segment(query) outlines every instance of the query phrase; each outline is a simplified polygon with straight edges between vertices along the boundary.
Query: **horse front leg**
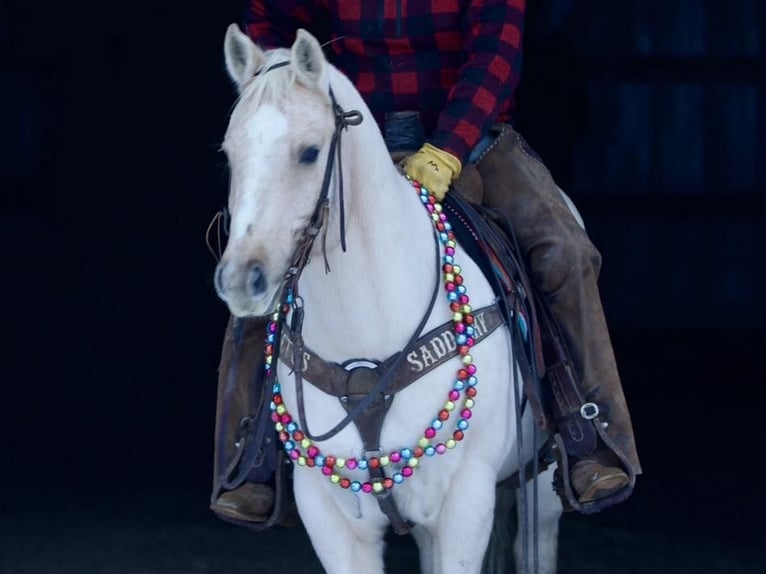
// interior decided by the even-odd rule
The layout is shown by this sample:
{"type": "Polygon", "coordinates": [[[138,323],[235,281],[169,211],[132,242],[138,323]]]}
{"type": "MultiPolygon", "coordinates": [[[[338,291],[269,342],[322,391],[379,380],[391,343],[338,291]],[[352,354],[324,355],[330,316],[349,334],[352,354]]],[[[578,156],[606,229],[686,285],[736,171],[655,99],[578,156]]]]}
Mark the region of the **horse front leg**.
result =
{"type": "Polygon", "coordinates": [[[424,526],[417,525],[412,528],[411,533],[417,545],[419,553],[420,569],[421,574],[435,574],[434,567],[434,541],[432,535],[424,526]]]}
{"type": "Polygon", "coordinates": [[[384,574],[383,550],[385,529],[387,524],[382,514],[360,497],[368,495],[358,495],[331,485],[327,481],[300,470],[294,474],[294,491],[299,514],[318,557],[327,574],[384,574]]]}
{"type": "Polygon", "coordinates": [[[495,483],[496,471],[484,463],[464,461],[462,466],[465,470],[458,473],[451,481],[438,520],[430,528],[433,538],[433,574],[479,574],[492,528],[495,500],[495,483]]]}

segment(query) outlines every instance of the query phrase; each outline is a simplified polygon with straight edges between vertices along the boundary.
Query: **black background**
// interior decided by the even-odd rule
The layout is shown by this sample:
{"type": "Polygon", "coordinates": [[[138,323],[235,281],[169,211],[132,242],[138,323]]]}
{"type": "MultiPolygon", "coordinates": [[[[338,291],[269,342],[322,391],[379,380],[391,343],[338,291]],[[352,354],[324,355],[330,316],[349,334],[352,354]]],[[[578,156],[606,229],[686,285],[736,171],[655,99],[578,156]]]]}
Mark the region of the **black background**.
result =
{"type": "MultiPolygon", "coordinates": [[[[227,170],[218,147],[235,94],[223,67],[222,44],[227,24],[241,20],[241,2],[100,4],[50,9],[17,1],[4,4],[0,15],[2,154],[3,349],[0,433],[0,510],[6,545],[0,568],[4,572],[61,571],[66,536],[86,524],[95,529],[119,529],[126,516],[146,515],[166,529],[193,521],[223,537],[250,537],[207,514],[218,354],[227,312],[211,287],[215,260],[204,245],[206,224],[227,198],[227,170]],[[18,556],[43,556],[31,566],[18,556]],[[91,509],[104,521],[87,522],[91,509]]],[[[589,528],[637,532],[661,531],[689,536],[691,557],[713,539],[721,553],[742,556],[766,541],[762,523],[762,405],[764,331],[764,135],[733,139],[757,162],[752,186],[726,193],[732,164],[742,152],[705,156],[703,186],[674,192],[672,182],[642,195],[634,183],[653,175],[633,172],[609,188],[584,185],[576,169],[591,126],[626,121],[609,106],[593,116],[593,91],[584,78],[622,76],[626,84],[671,82],[678,73],[694,76],[689,83],[752,82],[758,102],[737,125],[765,126],[766,30],[756,17],[730,34],[752,34],[758,47],[751,58],[723,60],[703,48],[696,59],[663,58],[588,60],[577,55],[584,25],[607,4],[590,2],[530,2],[524,74],[519,92],[519,126],[580,207],[593,238],[605,258],[602,292],[645,471],[630,501],[593,517],[565,517],[563,536],[589,528]],[[735,279],[718,290],[722,268],[735,279]]],[[[110,554],[102,545],[80,572],[111,572],[99,553],[110,554]]],[[[590,547],[596,570],[606,551],[589,530],[581,544],[590,547]]],[[[159,560],[129,572],[186,572],[195,568],[167,567],[159,560]]],[[[720,108],[699,121],[719,125],[732,121],[720,108]]],[[[268,541],[278,544],[294,535],[277,530],[268,541]]],[[[196,570],[222,572],[213,558],[196,570]]],[[[659,571],[656,567],[626,566],[625,572],[659,571]]],[[[663,3],[655,3],[655,25],[661,26],[663,3]]],[[[693,13],[689,1],[665,4],[693,13]]],[[[761,3],[756,0],[748,3],[753,14],[763,14],[761,3]]],[[[680,109],[669,106],[659,117],[669,118],[680,109]]],[[[682,164],[686,149],[673,152],[682,164]]],[[[227,564],[228,572],[250,571],[227,564]]],[[[211,557],[223,551],[205,547],[211,557]]]]}

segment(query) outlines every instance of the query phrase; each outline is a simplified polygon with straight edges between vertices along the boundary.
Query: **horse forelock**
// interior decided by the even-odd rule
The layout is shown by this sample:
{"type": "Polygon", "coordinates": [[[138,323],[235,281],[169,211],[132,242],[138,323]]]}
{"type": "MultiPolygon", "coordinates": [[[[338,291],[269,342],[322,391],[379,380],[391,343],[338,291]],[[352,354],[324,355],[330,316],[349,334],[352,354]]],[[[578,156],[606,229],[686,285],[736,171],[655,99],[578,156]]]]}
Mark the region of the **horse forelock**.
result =
{"type": "Polygon", "coordinates": [[[279,104],[295,82],[295,76],[290,70],[289,66],[275,67],[278,63],[289,61],[289,51],[285,49],[276,49],[267,52],[267,60],[263,67],[243,86],[234,106],[231,116],[232,121],[240,120],[242,115],[251,114],[253,109],[265,103],[272,103],[279,104]]]}

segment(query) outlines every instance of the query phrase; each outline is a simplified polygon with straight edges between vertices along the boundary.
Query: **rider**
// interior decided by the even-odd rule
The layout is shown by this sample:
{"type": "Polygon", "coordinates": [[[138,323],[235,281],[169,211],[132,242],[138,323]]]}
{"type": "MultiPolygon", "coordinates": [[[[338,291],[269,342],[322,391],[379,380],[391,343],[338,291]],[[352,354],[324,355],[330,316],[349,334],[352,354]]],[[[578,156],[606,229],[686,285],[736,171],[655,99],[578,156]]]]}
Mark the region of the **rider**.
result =
{"type": "MultiPolygon", "coordinates": [[[[350,78],[362,95],[383,131],[392,154],[406,148],[403,170],[441,198],[460,175],[482,182],[484,206],[502,210],[509,219],[532,271],[561,327],[574,362],[584,400],[598,405],[602,437],[596,450],[587,456],[571,458],[571,484],[579,503],[593,503],[624,488],[626,496],[633,487],[628,475],[641,474],[632,429],[596,284],[602,258],[571,213],[546,167],[509,123],[514,109],[514,91],[519,81],[525,0],[424,0],[363,2],[359,0],[249,0],[245,24],[248,35],[263,48],[290,46],[298,28],[305,28],[326,45],[327,58],[350,78]],[[403,135],[425,134],[428,141],[401,143],[403,135]]],[[[253,411],[251,386],[260,374],[265,332],[263,320],[242,321],[236,335],[230,320],[225,336],[219,371],[218,419],[216,429],[216,487],[211,508],[220,516],[253,522],[265,521],[272,507],[275,493],[266,480],[254,479],[229,492],[219,486],[222,473],[236,454],[240,420],[253,411]],[[231,412],[222,417],[223,402],[231,412]]]]}

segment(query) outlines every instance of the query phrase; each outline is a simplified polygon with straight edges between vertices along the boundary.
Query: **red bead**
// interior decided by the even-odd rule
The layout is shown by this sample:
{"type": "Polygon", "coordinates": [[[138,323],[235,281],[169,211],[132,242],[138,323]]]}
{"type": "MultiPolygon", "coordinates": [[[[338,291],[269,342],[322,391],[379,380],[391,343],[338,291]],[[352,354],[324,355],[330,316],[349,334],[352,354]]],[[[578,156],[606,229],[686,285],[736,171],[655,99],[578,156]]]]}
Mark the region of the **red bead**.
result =
{"type": "Polygon", "coordinates": [[[476,388],[474,387],[468,387],[465,392],[467,397],[472,398],[476,396],[477,392],[476,388]]]}
{"type": "Polygon", "coordinates": [[[394,482],[391,478],[385,478],[382,482],[384,488],[389,489],[393,488],[394,482]]]}
{"type": "Polygon", "coordinates": [[[378,458],[376,457],[371,457],[373,458],[369,459],[368,464],[369,468],[376,469],[380,467],[380,462],[378,458]]]}
{"type": "Polygon", "coordinates": [[[443,272],[446,273],[452,273],[454,268],[453,269],[453,265],[448,263],[445,263],[442,268],[443,272]]]}
{"type": "Polygon", "coordinates": [[[273,345],[269,344],[267,346],[266,344],[265,353],[268,355],[272,355],[273,353],[273,345]]]}
{"type": "Polygon", "coordinates": [[[300,430],[296,430],[293,434],[293,436],[294,440],[299,442],[302,441],[305,437],[304,433],[300,430]]]}
{"type": "Polygon", "coordinates": [[[347,489],[350,487],[351,481],[347,478],[342,478],[339,483],[342,489],[347,489]]]}
{"type": "Polygon", "coordinates": [[[307,457],[306,462],[307,467],[315,467],[316,463],[314,458],[308,458],[307,457]]]}
{"type": "Polygon", "coordinates": [[[470,351],[470,347],[467,345],[463,345],[459,347],[459,354],[461,355],[465,355],[469,353],[470,351]]]}
{"type": "Polygon", "coordinates": [[[274,394],[272,398],[273,402],[277,405],[279,405],[283,403],[283,399],[281,395],[282,394],[274,394]]]}
{"type": "Polygon", "coordinates": [[[450,305],[450,310],[453,312],[459,312],[461,307],[461,305],[457,302],[452,302],[450,305]]]}
{"type": "Polygon", "coordinates": [[[281,442],[285,442],[289,440],[289,436],[287,432],[283,431],[280,431],[279,434],[279,438],[281,442]]]}
{"type": "Polygon", "coordinates": [[[469,377],[468,376],[468,372],[464,369],[459,369],[457,374],[457,378],[460,380],[464,380],[469,377]]]}
{"type": "Polygon", "coordinates": [[[450,415],[450,414],[446,409],[443,409],[439,412],[438,416],[439,420],[444,421],[448,420],[450,415]]]}
{"type": "Polygon", "coordinates": [[[474,319],[473,315],[467,314],[465,314],[463,319],[466,324],[471,325],[474,323],[474,319]]]}
{"type": "Polygon", "coordinates": [[[456,441],[460,441],[464,438],[464,434],[463,431],[459,430],[457,430],[453,433],[453,437],[456,441]]]}
{"type": "Polygon", "coordinates": [[[456,275],[454,279],[454,282],[458,285],[462,285],[463,281],[463,279],[462,275],[456,275]]]}
{"type": "Polygon", "coordinates": [[[414,456],[417,458],[419,458],[423,456],[424,452],[423,448],[419,446],[418,446],[414,448],[414,456]]]}
{"type": "Polygon", "coordinates": [[[335,465],[336,459],[334,456],[328,456],[326,457],[325,458],[325,466],[331,468],[335,465]]]}

